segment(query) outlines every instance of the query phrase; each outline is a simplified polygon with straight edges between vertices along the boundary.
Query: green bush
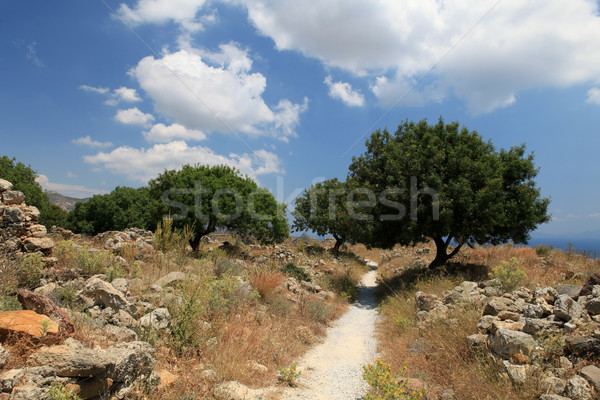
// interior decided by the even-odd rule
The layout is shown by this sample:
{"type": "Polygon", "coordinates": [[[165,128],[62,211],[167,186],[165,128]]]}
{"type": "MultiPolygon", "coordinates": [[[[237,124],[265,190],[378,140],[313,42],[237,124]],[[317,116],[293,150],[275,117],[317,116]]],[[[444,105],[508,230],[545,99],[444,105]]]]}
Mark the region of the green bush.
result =
{"type": "Polygon", "coordinates": [[[330,315],[333,310],[333,306],[325,301],[321,300],[316,300],[318,301],[313,301],[309,303],[307,308],[310,318],[316,322],[321,323],[325,323],[328,319],[330,315]]]}
{"type": "Polygon", "coordinates": [[[39,253],[33,253],[20,257],[18,269],[18,277],[20,286],[25,286],[29,288],[34,288],[38,286],[42,277],[44,276],[44,264],[39,253]]]}
{"type": "Polygon", "coordinates": [[[542,257],[544,256],[548,256],[552,251],[554,249],[553,246],[542,245],[538,245],[534,248],[537,254],[537,255],[542,257]]]}
{"type": "Polygon", "coordinates": [[[48,394],[48,400],[82,400],[80,396],[73,391],[67,388],[62,384],[53,383],[50,387],[48,394]]]}
{"type": "Polygon", "coordinates": [[[86,247],[78,249],[78,266],[85,275],[93,275],[106,273],[108,269],[114,265],[116,261],[112,255],[105,251],[91,251],[86,247]]]}
{"type": "Polygon", "coordinates": [[[214,270],[216,276],[221,277],[225,275],[233,275],[231,276],[239,275],[241,268],[239,265],[225,258],[221,258],[215,263],[214,270]]]}
{"type": "Polygon", "coordinates": [[[391,365],[385,364],[378,358],[375,364],[369,364],[363,367],[363,378],[371,387],[364,400],[379,400],[422,399],[425,393],[425,389],[411,392],[406,389],[407,382],[401,379],[406,366],[397,374],[392,374],[391,365]]]}
{"type": "Polygon", "coordinates": [[[77,299],[77,290],[75,286],[71,285],[67,285],[61,288],[60,288],[56,295],[57,300],[63,305],[70,306],[68,307],[73,307],[77,299]]]}
{"type": "Polygon", "coordinates": [[[289,277],[293,277],[298,280],[301,281],[311,281],[311,278],[309,274],[302,268],[298,267],[293,263],[287,263],[283,268],[282,266],[281,270],[285,275],[289,277]]]}
{"type": "Polygon", "coordinates": [[[8,311],[13,311],[20,310],[23,308],[22,307],[18,300],[16,296],[4,295],[0,295],[0,310],[1,312],[8,311]]]}
{"type": "Polygon", "coordinates": [[[492,269],[490,274],[490,278],[497,279],[500,283],[502,290],[509,292],[515,290],[527,276],[524,268],[518,266],[518,260],[514,257],[509,261],[501,261],[500,265],[492,269]]]}

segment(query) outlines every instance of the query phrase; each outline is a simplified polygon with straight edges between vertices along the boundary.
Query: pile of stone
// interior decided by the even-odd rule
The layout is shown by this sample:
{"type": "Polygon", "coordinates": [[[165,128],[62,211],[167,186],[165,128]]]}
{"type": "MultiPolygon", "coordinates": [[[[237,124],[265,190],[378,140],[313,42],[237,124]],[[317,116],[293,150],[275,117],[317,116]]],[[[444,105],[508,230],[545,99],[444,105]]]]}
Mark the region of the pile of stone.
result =
{"type": "Polygon", "coordinates": [[[24,193],[12,189],[13,185],[9,182],[0,178],[0,251],[13,255],[18,255],[24,253],[38,253],[42,255],[45,262],[50,263],[56,261],[51,258],[52,250],[55,244],[53,240],[48,237],[46,228],[38,223],[40,214],[39,210],[35,206],[26,206],[24,193]]]}
{"type": "Polygon", "coordinates": [[[136,250],[138,254],[142,254],[149,253],[153,248],[153,232],[137,228],[128,228],[123,231],[109,231],[101,233],[95,236],[96,239],[103,243],[105,249],[110,250],[119,255],[127,245],[131,246],[136,250]]]}
{"type": "Polygon", "coordinates": [[[569,399],[586,400],[600,397],[600,273],[590,277],[584,286],[560,284],[555,287],[539,287],[533,290],[522,288],[504,294],[498,282],[493,280],[479,283],[466,281],[439,297],[421,292],[416,293],[417,318],[423,325],[435,320],[450,318],[451,310],[469,304],[483,309],[478,325],[480,333],[469,336],[466,341],[472,348],[485,352],[503,364],[506,373],[515,385],[524,384],[533,373],[542,376],[542,385],[544,392],[540,398],[547,400],[560,400],[569,399]],[[544,363],[549,339],[555,348],[551,351],[565,354],[558,359],[559,366],[544,363]]]}

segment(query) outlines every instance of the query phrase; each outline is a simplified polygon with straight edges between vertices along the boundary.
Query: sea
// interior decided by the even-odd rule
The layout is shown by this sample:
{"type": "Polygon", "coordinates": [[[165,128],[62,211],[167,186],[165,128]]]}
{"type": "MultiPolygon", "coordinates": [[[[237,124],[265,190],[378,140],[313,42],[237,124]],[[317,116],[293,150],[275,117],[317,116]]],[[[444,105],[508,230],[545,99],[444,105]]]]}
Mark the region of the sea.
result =
{"type": "Polygon", "coordinates": [[[592,258],[600,258],[600,239],[596,238],[565,238],[545,237],[543,238],[533,238],[528,242],[528,246],[534,247],[538,245],[543,245],[550,246],[564,250],[569,250],[569,246],[571,246],[572,251],[585,254],[592,258]]]}

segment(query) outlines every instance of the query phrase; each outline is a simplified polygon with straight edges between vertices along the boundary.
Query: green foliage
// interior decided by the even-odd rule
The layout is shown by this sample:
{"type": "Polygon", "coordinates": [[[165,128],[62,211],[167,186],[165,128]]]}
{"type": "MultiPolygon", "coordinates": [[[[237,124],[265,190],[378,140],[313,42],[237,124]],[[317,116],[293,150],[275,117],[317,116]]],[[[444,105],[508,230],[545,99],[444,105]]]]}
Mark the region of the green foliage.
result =
{"type": "Polygon", "coordinates": [[[323,300],[315,300],[317,301],[312,301],[308,303],[307,308],[308,314],[312,320],[319,323],[326,323],[333,310],[333,306],[325,301],[323,300]]]}
{"type": "Polygon", "coordinates": [[[67,219],[67,227],[77,233],[84,233],[93,235],[103,232],[114,230],[122,230],[133,227],[144,229],[153,229],[158,221],[156,203],[150,196],[150,191],[146,186],[136,189],[128,187],[118,187],[107,195],[96,195],[84,202],[77,203],[74,210],[69,213],[67,219]]]}
{"type": "Polygon", "coordinates": [[[262,243],[280,243],[288,236],[289,230],[285,216],[285,206],[277,203],[273,195],[267,189],[259,189],[256,183],[250,177],[242,175],[235,169],[224,165],[211,167],[198,164],[194,166],[186,165],[180,170],[166,170],[156,178],[149,182],[152,198],[161,204],[159,210],[162,215],[172,214],[175,226],[180,228],[186,225],[193,227],[194,236],[190,243],[194,250],[198,249],[202,237],[219,229],[226,229],[244,236],[253,236],[262,243]]]}
{"type": "Polygon", "coordinates": [[[33,253],[21,256],[18,266],[18,278],[20,286],[25,286],[29,288],[34,288],[38,286],[42,277],[44,276],[44,264],[41,257],[38,253],[33,253]]]}
{"type": "Polygon", "coordinates": [[[186,250],[187,245],[193,234],[192,230],[187,224],[181,229],[174,228],[172,218],[164,218],[157,226],[153,238],[153,245],[155,249],[163,252],[178,251],[182,252],[186,250]]]}
{"type": "Polygon", "coordinates": [[[21,304],[19,302],[17,297],[15,296],[4,294],[0,294],[0,312],[21,310],[22,308],[21,304]]]}
{"type": "Polygon", "coordinates": [[[6,156],[0,157],[0,178],[7,180],[13,184],[13,190],[17,190],[23,192],[25,196],[25,200],[28,205],[37,207],[40,212],[40,223],[48,228],[54,225],[61,226],[65,226],[67,213],[59,207],[50,203],[49,197],[45,194],[40,184],[35,181],[37,174],[31,167],[6,156]]]}
{"type": "Polygon", "coordinates": [[[62,384],[58,383],[54,383],[50,386],[47,399],[52,400],[82,400],[80,396],[75,393],[74,391],[67,388],[62,384]]]}
{"type": "Polygon", "coordinates": [[[234,276],[239,275],[241,271],[241,267],[237,264],[225,258],[221,258],[216,261],[214,268],[215,275],[220,278],[226,275],[234,276]]]}
{"type": "Polygon", "coordinates": [[[534,248],[535,250],[537,255],[541,257],[547,256],[550,255],[553,249],[553,246],[542,245],[538,245],[534,248]]]}
{"type": "Polygon", "coordinates": [[[296,387],[296,381],[301,375],[301,371],[296,371],[296,364],[292,364],[289,368],[279,367],[278,366],[279,372],[278,376],[281,381],[287,384],[292,387],[296,387]]]}
{"type": "Polygon", "coordinates": [[[501,261],[500,265],[493,268],[489,278],[498,280],[503,291],[508,292],[515,290],[527,276],[524,268],[519,267],[517,259],[513,257],[510,261],[501,261]]]}
{"type": "Polygon", "coordinates": [[[405,366],[398,374],[392,374],[391,365],[385,364],[378,358],[375,364],[369,364],[363,367],[363,379],[372,387],[364,399],[369,400],[422,399],[425,393],[425,389],[409,392],[406,387],[406,381],[402,381],[401,377],[404,371],[407,367],[405,366]]]}
{"type": "Polygon", "coordinates": [[[73,307],[77,299],[77,288],[70,284],[59,289],[56,295],[57,299],[61,304],[69,307],[73,307]]]}
{"type": "Polygon", "coordinates": [[[366,141],[366,153],[353,159],[350,169],[349,182],[369,189],[380,200],[364,215],[373,219],[365,222],[364,235],[358,240],[372,247],[390,248],[397,244],[407,245],[434,239],[438,252],[430,267],[437,267],[456,254],[464,244],[500,244],[511,240],[517,243],[526,243],[530,231],[550,220],[547,211],[549,199],[541,197],[540,191],[533,180],[538,172],[533,161],[533,154],[526,155],[524,145],[498,151],[478,134],[456,123],[446,124],[441,118],[436,125],[429,125],[426,121],[402,123],[394,134],[378,130],[366,141]],[[459,244],[451,253],[446,253],[448,247],[453,241],[459,244]]]}
{"type": "Polygon", "coordinates": [[[106,273],[109,268],[116,268],[117,261],[110,252],[102,251],[91,251],[86,247],[78,248],[77,257],[78,257],[77,264],[84,274],[89,276],[93,275],[106,273]]]}
{"type": "Polygon", "coordinates": [[[293,277],[300,281],[306,281],[311,282],[311,276],[302,268],[298,267],[293,263],[288,263],[280,269],[286,276],[293,277]]]}
{"type": "Polygon", "coordinates": [[[353,239],[361,225],[348,214],[346,201],[350,190],[347,183],[341,182],[334,178],[314,185],[307,189],[299,196],[295,199],[295,209],[292,214],[294,217],[293,229],[296,231],[303,231],[310,230],[321,236],[332,235],[336,241],[333,252],[338,253],[341,245],[346,241],[353,239]]]}

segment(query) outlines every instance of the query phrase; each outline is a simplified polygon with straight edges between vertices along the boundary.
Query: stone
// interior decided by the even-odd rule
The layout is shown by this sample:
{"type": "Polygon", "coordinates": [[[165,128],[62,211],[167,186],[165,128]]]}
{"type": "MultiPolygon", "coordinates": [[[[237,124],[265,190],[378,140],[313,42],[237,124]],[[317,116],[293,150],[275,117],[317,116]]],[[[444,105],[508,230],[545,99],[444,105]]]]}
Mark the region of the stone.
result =
{"type": "Polygon", "coordinates": [[[579,356],[585,358],[594,359],[598,359],[600,356],[600,339],[592,337],[573,337],[565,339],[566,345],[566,349],[571,353],[579,356]]]}
{"type": "Polygon", "coordinates": [[[500,319],[496,316],[486,315],[481,318],[480,319],[477,326],[479,330],[485,333],[489,332],[494,321],[498,321],[500,319]]]}
{"type": "Polygon", "coordinates": [[[52,239],[45,237],[46,238],[28,237],[22,242],[24,247],[27,252],[41,252],[46,253],[50,251],[56,245],[52,239]]]}
{"type": "MultiPolygon", "coordinates": [[[[136,328],[138,326],[138,322],[130,314],[123,310],[119,310],[111,314],[106,320],[115,325],[121,327],[132,329],[136,328]]],[[[112,308],[109,308],[105,310],[112,310],[112,308]]]]}
{"type": "Polygon", "coordinates": [[[255,373],[264,374],[268,372],[268,368],[266,366],[259,363],[253,360],[252,360],[248,362],[248,368],[255,373]]]}
{"type": "Polygon", "coordinates": [[[0,344],[0,369],[4,367],[6,364],[10,356],[10,352],[7,350],[0,344]]]}
{"type": "Polygon", "coordinates": [[[3,199],[4,204],[9,205],[19,205],[23,203],[25,199],[25,196],[23,192],[19,191],[11,190],[9,190],[2,193],[3,199]]]}
{"type": "Polygon", "coordinates": [[[585,310],[591,315],[599,315],[600,313],[600,298],[592,298],[585,303],[585,310]]]}
{"type": "Polygon", "coordinates": [[[544,309],[540,306],[536,304],[528,304],[524,307],[523,312],[523,316],[529,318],[542,318],[544,314],[544,309]]]}
{"type": "Polygon", "coordinates": [[[458,398],[454,390],[450,389],[446,389],[444,390],[438,394],[438,399],[441,400],[458,400],[458,398]]]}
{"type": "Polygon", "coordinates": [[[24,310],[32,310],[39,314],[45,315],[51,318],[58,323],[60,332],[68,336],[72,336],[75,332],[75,327],[69,315],[63,310],[56,306],[56,304],[49,298],[41,294],[32,292],[28,290],[22,289],[17,291],[17,298],[24,310]]]}
{"type": "Polygon", "coordinates": [[[593,291],[593,287],[596,285],[600,285],[600,273],[593,273],[587,280],[583,286],[579,294],[579,296],[585,296],[592,295],[593,291]]]}
{"type": "Polygon", "coordinates": [[[595,388],[596,393],[600,393],[600,368],[593,365],[589,365],[584,367],[580,370],[579,374],[588,381],[591,386],[595,388]]]}
{"type": "Polygon", "coordinates": [[[26,219],[27,218],[24,212],[24,211],[17,207],[11,207],[4,210],[3,221],[9,224],[18,224],[23,223],[26,219]]]}
{"type": "Polygon", "coordinates": [[[44,315],[39,314],[33,311],[27,310],[21,310],[17,311],[12,311],[0,312],[0,335],[4,336],[10,333],[23,333],[36,338],[40,338],[45,335],[56,335],[59,331],[59,326],[56,322],[44,315]]]}
{"type": "Polygon", "coordinates": [[[217,400],[266,400],[267,398],[264,390],[256,389],[251,389],[236,381],[227,381],[229,382],[224,382],[216,386],[213,393],[217,400]]]}
{"type": "Polygon", "coordinates": [[[518,321],[520,317],[520,314],[515,312],[507,311],[502,311],[498,313],[498,318],[501,320],[507,320],[518,321]]]}
{"type": "Polygon", "coordinates": [[[119,341],[133,341],[138,340],[138,336],[136,332],[126,327],[118,326],[111,324],[106,324],[104,327],[105,332],[109,335],[113,336],[119,341]]]}
{"type": "Polygon", "coordinates": [[[178,271],[174,271],[164,276],[158,280],[156,281],[156,285],[161,286],[173,286],[173,285],[183,281],[186,277],[186,273],[178,271]]]}
{"type": "Polygon", "coordinates": [[[150,313],[143,316],[140,320],[140,326],[145,327],[151,327],[159,331],[164,331],[169,329],[171,322],[171,317],[168,309],[164,308],[158,308],[150,313]]]}
{"type": "Polygon", "coordinates": [[[502,311],[520,312],[513,300],[503,297],[492,297],[488,302],[484,308],[483,315],[491,315],[496,316],[502,311]]]}
{"type": "Polygon", "coordinates": [[[524,327],[525,324],[520,322],[516,322],[511,320],[506,320],[504,321],[493,321],[491,325],[490,331],[492,334],[496,333],[498,329],[504,329],[516,331],[522,331],[524,327]]]}
{"type": "Polygon", "coordinates": [[[47,234],[47,230],[45,226],[37,224],[33,225],[29,228],[30,236],[38,238],[44,238],[47,234]]]}
{"type": "Polygon", "coordinates": [[[135,342],[121,343],[106,349],[104,352],[104,357],[107,361],[107,375],[115,382],[133,382],[140,376],[145,375],[149,376],[154,365],[154,360],[153,356],[154,350],[149,343],[138,341],[135,342]]]}
{"type": "Polygon", "coordinates": [[[23,374],[15,382],[15,386],[12,392],[11,397],[12,400],[30,400],[45,399],[49,391],[49,387],[56,379],[56,371],[49,366],[42,366],[38,367],[27,368],[23,370],[23,374]]]}
{"type": "Polygon", "coordinates": [[[572,400],[568,398],[563,396],[551,394],[545,394],[540,396],[540,400],[572,400]]]}
{"type": "Polygon", "coordinates": [[[96,377],[91,379],[79,380],[75,383],[70,383],[65,385],[65,388],[72,391],[76,394],[83,399],[90,399],[98,397],[104,395],[108,391],[112,384],[112,383],[109,379],[102,377],[96,377]]]}
{"type": "Polygon", "coordinates": [[[23,207],[23,211],[25,218],[26,221],[34,222],[38,221],[40,216],[40,212],[38,208],[34,206],[25,206],[27,207],[23,207]]]}
{"type": "Polygon", "coordinates": [[[567,380],[566,385],[565,391],[565,395],[570,398],[580,400],[588,400],[592,399],[592,395],[591,388],[586,379],[577,375],[567,380]]]}
{"type": "Polygon", "coordinates": [[[2,179],[0,179],[0,193],[3,192],[11,190],[13,188],[13,184],[10,182],[6,180],[2,179]]]}
{"type": "Polygon", "coordinates": [[[545,287],[539,287],[534,290],[534,295],[533,293],[534,298],[541,298],[550,303],[553,303],[554,301],[558,296],[558,292],[553,287],[547,286],[545,287]]]}
{"type": "Polygon", "coordinates": [[[84,296],[92,299],[94,303],[105,307],[109,307],[116,311],[119,310],[123,310],[131,314],[135,314],[137,311],[136,307],[127,300],[124,294],[117,290],[109,283],[104,281],[97,277],[91,277],[86,283],[80,294],[84,296]]]}
{"type": "Polygon", "coordinates": [[[10,393],[13,389],[16,382],[22,377],[24,373],[24,369],[11,369],[0,373],[0,391],[4,392],[8,392],[10,393]]]}
{"type": "Polygon", "coordinates": [[[70,377],[90,377],[102,374],[106,371],[106,362],[96,350],[87,348],[81,343],[73,339],[68,339],[64,345],[58,345],[42,348],[28,358],[28,365],[33,366],[49,365],[55,369],[57,376],[70,377]]]}
{"type": "Polygon", "coordinates": [[[530,356],[536,345],[534,338],[530,335],[523,332],[516,331],[505,329],[498,329],[494,335],[490,339],[490,346],[493,352],[504,359],[510,359],[514,354],[521,353],[530,356]]]}
{"type": "Polygon", "coordinates": [[[112,281],[111,284],[114,288],[124,294],[127,294],[128,290],[128,283],[127,279],[123,278],[117,278],[112,281]]]}
{"type": "Polygon", "coordinates": [[[570,321],[571,319],[575,319],[579,318],[583,315],[584,311],[582,306],[572,298],[568,295],[564,294],[563,295],[559,295],[554,304],[554,315],[565,321],[570,321]]]}
{"type": "Polygon", "coordinates": [[[550,376],[545,378],[541,382],[541,387],[542,391],[546,394],[555,394],[559,395],[563,393],[566,387],[566,380],[554,376],[550,376]]]}
{"type": "Polygon", "coordinates": [[[47,284],[38,288],[34,289],[34,293],[35,293],[46,296],[52,294],[59,289],[60,289],[60,287],[57,283],[53,282],[51,282],[47,284]]]}
{"type": "Polygon", "coordinates": [[[488,339],[488,335],[480,334],[475,334],[471,335],[466,338],[467,342],[470,348],[483,350],[487,347],[488,339]]]}
{"type": "Polygon", "coordinates": [[[582,288],[582,286],[575,285],[569,284],[561,284],[563,283],[556,285],[556,290],[559,296],[565,294],[569,296],[575,300],[579,297],[579,294],[582,288]]]}
{"type": "Polygon", "coordinates": [[[208,381],[209,382],[216,382],[218,381],[218,377],[215,371],[211,369],[206,369],[208,370],[205,370],[200,373],[200,377],[204,380],[208,381]]]}
{"type": "Polygon", "coordinates": [[[419,290],[415,295],[415,303],[417,310],[422,311],[430,311],[437,306],[441,305],[441,303],[437,296],[431,294],[427,294],[419,290]]]}
{"type": "Polygon", "coordinates": [[[530,365],[515,365],[507,361],[503,361],[503,364],[510,379],[514,385],[523,385],[527,380],[530,369],[530,365]]]}
{"type": "Polygon", "coordinates": [[[522,320],[524,323],[523,332],[533,335],[539,332],[544,331],[552,331],[560,329],[564,323],[557,321],[552,321],[547,319],[529,318],[523,318],[522,320]]]}

